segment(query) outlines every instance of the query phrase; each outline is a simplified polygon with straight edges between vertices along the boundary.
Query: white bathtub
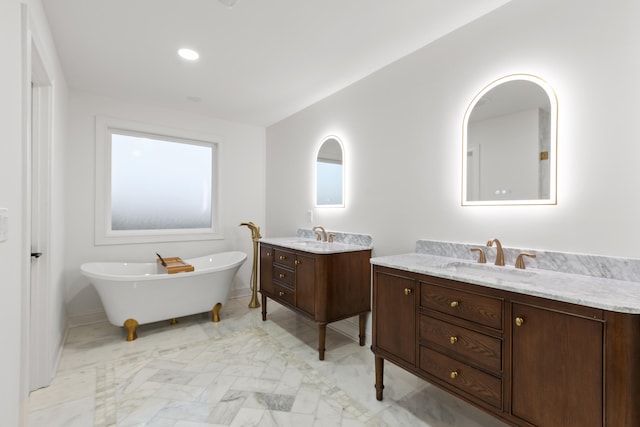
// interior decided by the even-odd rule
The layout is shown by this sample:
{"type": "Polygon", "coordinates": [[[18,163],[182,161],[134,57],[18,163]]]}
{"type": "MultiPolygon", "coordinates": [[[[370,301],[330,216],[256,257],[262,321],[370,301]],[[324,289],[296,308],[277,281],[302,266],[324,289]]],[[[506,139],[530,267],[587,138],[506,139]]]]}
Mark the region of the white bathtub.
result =
{"type": "Polygon", "coordinates": [[[110,323],[117,326],[125,326],[128,330],[128,341],[135,340],[137,326],[144,324],[208,311],[212,311],[212,321],[219,321],[219,309],[225,303],[236,273],[248,256],[242,252],[232,251],[183,260],[194,266],[194,271],[169,274],[160,271],[156,262],[140,263],[94,262],[82,264],[81,268],[82,274],[89,278],[99,294],[110,323]]]}

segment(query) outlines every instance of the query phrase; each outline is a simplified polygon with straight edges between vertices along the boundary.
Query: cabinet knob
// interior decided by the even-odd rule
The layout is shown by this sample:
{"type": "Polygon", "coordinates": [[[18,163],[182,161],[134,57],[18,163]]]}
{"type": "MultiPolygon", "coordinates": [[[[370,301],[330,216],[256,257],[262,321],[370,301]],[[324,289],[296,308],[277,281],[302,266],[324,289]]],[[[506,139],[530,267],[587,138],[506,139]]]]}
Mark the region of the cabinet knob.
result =
{"type": "Polygon", "coordinates": [[[516,317],[515,320],[515,322],[516,326],[520,327],[521,326],[524,324],[524,318],[520,317],[516,317]]]}
{"type": "Polygon", "coordinates": [[[286,275],[282,273],[280,273],[279,275],[279,279],[280,278],[282,279],[286,277],[286,275]]]}
{"type": "Polygon", "coordinates": [[[450,378],[453,379],[458,378],[456,377],[460,374],[456,371],[452,371],[450,374],[450,378]]]}
{"type": "Polygon", "coordinates": [[[457,301],[451,301],[450,304],[451,308],[455,308],[459,306],[459,302],[457,301]]]}
{"type": "Polygon", "coordinates": [[[271,257],[271,252],[266,252],[266,256],[269,257],[271,257]]]}
{"type": "Polygon", "coordinates": [[[286,260],[286,256],[282,255],[280,255],[279,258],[279,260],[283,261],[286,260]]]}
{"type": "Polygon", "coordinates": [[[452,345],[456,343],[457,343],[458,339],[456,336],[451,336],[450,338],[450,342],[452,345]]]}
{"type": "Polygon", "coordinates": [[[404,290],[404,294],[407,295],[408,295],[412,294],[413,290],[410,288],[405,288],[404,290]]]}
{"type": "Polygon", "coordinates": [[[281,297],[285,295],[285,292],[281,291],[280,292],[279,290],[278,295],[281,297]]]}
{"type": "Polygon", "coordinates": [[[298,265],[302,263],[300,260],[297,259],[293,262],[297,265],[298,265]]]}

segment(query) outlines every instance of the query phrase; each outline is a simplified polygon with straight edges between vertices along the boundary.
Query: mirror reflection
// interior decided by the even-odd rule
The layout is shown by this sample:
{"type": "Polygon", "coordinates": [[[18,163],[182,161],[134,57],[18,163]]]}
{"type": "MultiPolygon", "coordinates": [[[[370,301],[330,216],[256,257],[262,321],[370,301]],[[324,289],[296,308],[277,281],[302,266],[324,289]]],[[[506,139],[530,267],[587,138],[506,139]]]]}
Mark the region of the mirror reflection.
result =
{"type": "Polygon", "coordinates": [[[472,101],[465,115],[463,130],[463,156],[462,205],[541,204],[556,204],[556,135],[557,103],[554,91],[542,80],[532,75],[511,75],[498,80],[484,88],[472,101]]]}
{"type": "Polygon", "coordinates": [[[325,207],[340,207],[344,206],[344,155],[341,141],[336,136],[329,136],[323,140],[319,148],[316,160],[316,206],[325,207]]]}

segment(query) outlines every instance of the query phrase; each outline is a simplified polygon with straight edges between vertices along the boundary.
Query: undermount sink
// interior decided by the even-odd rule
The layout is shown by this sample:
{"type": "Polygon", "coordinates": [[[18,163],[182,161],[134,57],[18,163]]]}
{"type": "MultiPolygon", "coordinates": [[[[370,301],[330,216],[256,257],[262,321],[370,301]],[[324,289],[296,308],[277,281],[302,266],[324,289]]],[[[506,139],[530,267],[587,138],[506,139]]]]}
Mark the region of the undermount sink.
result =
{"type": "Polygon", "coordinates": [[[537,273],[529,270],[515,268],[506,266],[498,266],[479,263],[453,262],[442,266],[442,268],[459,274],[470,276],[478,276],[487,279],[492,278],[510,281],[520,281],[525,278],[535,276],[537,273]]]}

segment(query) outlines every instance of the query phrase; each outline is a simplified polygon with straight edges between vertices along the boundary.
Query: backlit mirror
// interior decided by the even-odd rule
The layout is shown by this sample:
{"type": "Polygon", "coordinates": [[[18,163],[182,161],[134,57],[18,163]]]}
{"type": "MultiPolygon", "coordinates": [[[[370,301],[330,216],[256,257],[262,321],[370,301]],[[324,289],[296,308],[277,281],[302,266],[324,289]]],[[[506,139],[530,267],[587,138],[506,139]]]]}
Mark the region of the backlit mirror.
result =
{"type": "Polygon", "coordinates": [[[466,112],[463,125],[462,176],[462,205],[471,205],[556,204],[556,156],[557,100],[554,92],[546,82],[532,75],[520,74],[504,77],[491,83],[473,98],[466,112]]]}
{"type": "Polygon", "coordinates": [[[328,136],[322,141],[317,153],[316,162],[316,206],[321,207],[344,207],[344,155],[342,143],[336,136],[328,136]]]}

